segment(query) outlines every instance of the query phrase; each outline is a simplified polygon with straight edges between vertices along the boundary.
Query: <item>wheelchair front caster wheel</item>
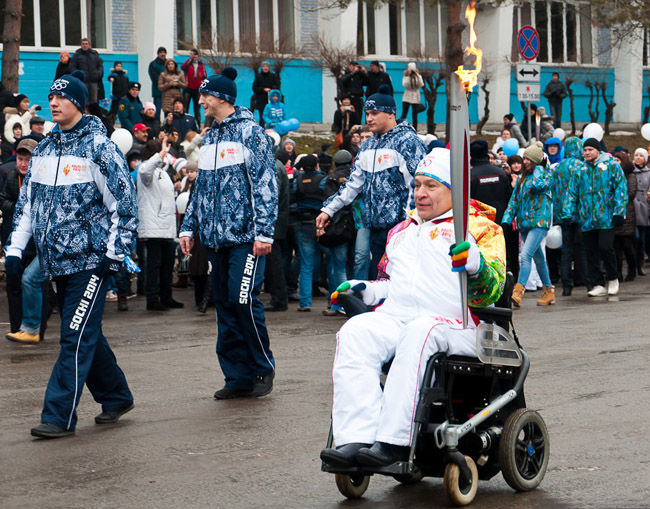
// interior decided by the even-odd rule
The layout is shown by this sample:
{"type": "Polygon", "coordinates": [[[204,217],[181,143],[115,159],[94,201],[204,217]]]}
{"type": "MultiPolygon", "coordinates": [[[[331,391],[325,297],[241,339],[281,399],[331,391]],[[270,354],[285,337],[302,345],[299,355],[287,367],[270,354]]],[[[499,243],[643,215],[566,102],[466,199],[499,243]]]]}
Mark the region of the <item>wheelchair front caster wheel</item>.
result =
{"type": "Polygon", "coordinates": [[[335,479],[337,487],[342,495],[349,499],[358,499],[364,494],[368,487],[370,478],[369,476],[360,475],[335,474],[335,479]]]}
{"type": "Polygon", "coordinates": [[[544,478],[548,464],[550,443],[546,425],[538,412],[522,408],[509,415],[505,423],[499,445],[499,461],[504,479],[511,488],[518,491],[529,491],[536,488],[544,478]]]}
{"type": "Polygon", "coordinates": [[[468,456],[464,456],[471,474],[471,479],[467,479],[462,473],[459,466],[454,463],[447,464],[444,474],[444,491],[449,501],[455,506],[464,506],[470,504],[476,496],[478,485],[478,471],[474,460],[468,456]]]}

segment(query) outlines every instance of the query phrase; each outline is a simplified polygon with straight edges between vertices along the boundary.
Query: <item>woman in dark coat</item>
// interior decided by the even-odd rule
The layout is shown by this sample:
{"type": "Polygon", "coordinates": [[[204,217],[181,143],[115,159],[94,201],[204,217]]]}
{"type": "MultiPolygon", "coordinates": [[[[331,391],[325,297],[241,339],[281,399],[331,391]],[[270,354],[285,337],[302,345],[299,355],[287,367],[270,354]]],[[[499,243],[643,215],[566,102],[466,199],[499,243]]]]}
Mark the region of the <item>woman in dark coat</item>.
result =
{"type": "Polygon", "coordinates": [[[624,255],[628,265],[628,273],[624,280],[629,281],[634,280],[636,273],[636,250],[634,246],[636,230],[636,216],[634,202],[635,197],[637,193],[637,180],[634,171],[634,164],[629,160],[629,155],[623,152],[617,152],[614,156],[621,166],[624,172],[627,182],[628,196],[628,200],[626,208],[626,213],[623,225],[615,228],[615,232],[614,245],[617,257],[618,271],[619,280],[623,281],[622,267],[624,255]]]}

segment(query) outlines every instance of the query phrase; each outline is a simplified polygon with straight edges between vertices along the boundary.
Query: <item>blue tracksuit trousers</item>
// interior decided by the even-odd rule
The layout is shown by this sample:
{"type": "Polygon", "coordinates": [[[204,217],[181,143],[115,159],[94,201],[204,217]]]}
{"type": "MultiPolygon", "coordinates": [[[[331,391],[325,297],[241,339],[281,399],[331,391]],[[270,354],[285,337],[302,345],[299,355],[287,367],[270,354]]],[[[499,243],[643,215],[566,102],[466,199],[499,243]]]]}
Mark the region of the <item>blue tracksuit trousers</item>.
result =
{"type": "Polygon", "coordinates": [[[74,430],[77,419],[76,409],[85,383],[96,401],[101,404],[103,411],[117,410],[132,402],[133,398],[124,375],[101,329],[107,286],[107,279],[101,279],[90,271],[85,271],[75,274],[56,278],[58,304],[61,320],[60,353],[52,372],[46,392],[41,421],[55,424],[69,430],[74,430]]]}
{"type": "Polygon", "coordinates": [[[227,387],[248,391],[254,389],[254,377],[267,375],[275,369],[275,364],[269,344],[269,338],[265,322],[264,307],[258,297],[263,281],[264,275],[265,257],[254,256],[252,243],[217,249],[208,249],[208,256],[212,266],[211,274],[217,315],[217,328],[218,334],[216,350],[227,387]]]}

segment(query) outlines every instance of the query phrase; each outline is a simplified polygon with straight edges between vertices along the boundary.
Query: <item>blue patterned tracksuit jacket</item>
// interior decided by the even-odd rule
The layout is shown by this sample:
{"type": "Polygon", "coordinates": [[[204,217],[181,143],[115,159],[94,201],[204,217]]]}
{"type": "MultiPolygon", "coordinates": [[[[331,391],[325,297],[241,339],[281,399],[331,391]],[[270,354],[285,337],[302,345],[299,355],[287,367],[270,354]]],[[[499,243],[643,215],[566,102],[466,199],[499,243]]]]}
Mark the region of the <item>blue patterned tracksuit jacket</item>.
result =
{"type": "Polygon", "coordinates": [[[552,204],[551,191],[552,177],[550,169],[537,165],[533,173],[523,177],[523,182],[518,180],[501,223],[511,224],[516,217],[518,230],[527,231],[533,228],[543,228],[547,229],[551,227],[552,204]]]}
{"type": "Polygon", "coordinates": [[[351,174],[336,194],[325,201],[322,210],[332,217],[338,210],[352,203],[362,191],[364,198],[363,223],[367,229],[389,229],[406,218],[405,210],[409,205],[409,198],[412,194],[413,176],[419,162],[426,154],[425,146],[411,126],[406,122],[400,122],[391,130],[378,136],[374,136],[362,144],[353,165],[351,174]]]}
{"type": "Polygon", "coordinates": [[[118,147],[106,135],[106,129],[96,116],[85,115],[74,127],[65,131],[56,130],[39,144],[32,154],[29,170],[21,190],[14,217],[13,231],[6,251],[8,256],[20,256],[30,238],[34,238],[42,270],[46,276],[58,277],[96,268],[105,256],[122,261],[128,255],[136,236],[138,222],[136,193],[126,161],[118,147]]]}
{"type": "MultiPolygon", "coordinates": [[[[582,141],[576,137],[571,137],[566,140],[564,149],[565,153],[565,158],[557,165],[553,169],[553,184],[552,188],[553,204],[553,219],[555,224],[561,224],[563,209],[568,200],[569,187],[572,176],[578,172],[584,171],[585,164],[582,158],[582,141]]],[[[579,222],[579,217],[577,209],[573,215],[572,222],[579,222]]]]}
{"type": "Polygon", "coordinates": [[[573,175],[569,186],[568,199],[563,209],[562,218],[572,218],[577,209],[582,231],[613,228],[613,216],[625,217],[628,198],[627,191],[627,181],[619,164],[609,154],[601,153],[594,163],[585,162],[584,170],[573,175]]]}
{"type": "Polygon", "coordinates": [[[236,106],[235,111],[220,124],[215,124],[203,140],[199,156],[199,172],[191,198],[187,208],[180,236],[193,236],[198,232],[203,246],[215,249],[224,247],[252,243],[255,239],[272,244],[278,209],[278,192],[276,166],[272,148],[272,141],[255,121],[252,114],[248,109],[236,106]]]}

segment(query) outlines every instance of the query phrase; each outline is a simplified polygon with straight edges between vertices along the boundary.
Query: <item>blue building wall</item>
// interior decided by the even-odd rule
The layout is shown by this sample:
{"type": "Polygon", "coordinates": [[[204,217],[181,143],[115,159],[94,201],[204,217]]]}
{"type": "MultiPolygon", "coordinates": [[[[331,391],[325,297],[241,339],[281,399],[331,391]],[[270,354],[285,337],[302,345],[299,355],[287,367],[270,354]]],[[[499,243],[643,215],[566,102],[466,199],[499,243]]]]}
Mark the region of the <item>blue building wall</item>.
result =
{"type": "MultiPolygon", "coordinates": [[[[28,96],[32,105],[37,104],[43,107],[39,115],[46,120],[51,120],[48,102],[48,92],[53,81],[59,59],[59,53],[33,52],[20,52],[20,65],[21,73],[19,77],[19,92],[28,96]]],[[[106,79],[115,61],[122,61],[128,77],[133,80],[138,81],[137,54],[101,54],[104,64],[104,86],[107,97],[111,92],[111,83],[106,79]]]]}
{"type": "Polygon", "coordinates": [[[650,70],[644,70],[643,75],[643,89],[642,98],[641,113],[642,111],[641,118],[643,122],[643,112],[645,108],[649,106],[650,100],[650,96],[648,91],[648,87],[650,84],[650,70]]]}
{"type": "MultiPolygon", "coordinates": [[[[548,100],[542,96],[546,86],[552,79],[552,72],[560,72],[560,80],[565,82],[567,73],[571,72],[575,80],[571,87],[574,94],[574,101],[575,117],[578,129],[585,123],[591,122],[588,110],[588,105],[590,97],[589,89],[585,86],[585,81],[589,78],[600,81],[604,75],[607,85],[606,96],[610,102],[614,96],[615,76],[614,69],[596,68],[582,68],[569,71],[568,68],[560,68],[542,67],[541,78],[541,100],[535,104],[546,107],[546,114],[550,114],[548,100]]],[[[511,89],[510,112],[514,114],[520,124],[523,119],[523,111],[517,97],[517,84],[515,70],[513,66],[511,76],[511,89]]],[[[563,103],[562,114],[562,122],[570,122],[570,100],[567,96],[563,103]]],[[[598,122],[605,122],[605,106],[601,97],[599,97],[599,109],[598,122]]],[[[591,110],[595,109],[595,100],[591,110]]],[[[503,112],[504,115],[509,112],[503,112]]]]}
{"type": "MultiPolygon", "coordinates": [[[[295,60],[288,63],[283,69],[281,76],[281,87],[285,100],[285,107],[289,118],[296,118],[302,122],[320,123],[323,115],[322,108],[322,77],[321,72],[313,69],[308,61],[295,60]]],[[[232,65],[237,69],[238,75],[235,82],[237,86],[237,98],[236,105],[250,108],[254,75],[252,71],[236,60],[232,65]]],[[[187,56],[176,56],[175,60],[180,65],[187,60],[187,56]]],[[[150,82],[147,76],[146,81],[149,87],[150,82]]],[[[208,68],[208,73],[214,72],[208,68]]],[[[256,113],[256,118],[260,117],[256,113]]]]}
{"type": "MultiPolygon", "coordinates": [[[[297,118],[302,122],[331,122],[330,118],[323,118],[323,77],[320,70],[313,69],[308,61],[295,60],[287,64],[282,72],[282,90],[288,115],[297,118]]],[[[20,92],[28,96],[32,104],[42,105],[41,117],[50,120],[47,95],[54,76],[59,57],[59,53],[37,52],[20,52],[20,92]]],[[[576,76],[574,84],[576,122],[582,124],[590,121],[588,111],[589,91],[584,84],[587,77],[595,79],[605,74],[608,85],[607,96],[612,101],[614,94],[615,78],[613,69],[581,69],[573,72],[576,76]]],[[[106,94],[110,94],[111,86],[107,79],[110,69],[117,60],[122,61],[129,78],[138,81],[138,55],[126,53],[101,53],[105,71],[104,85],[106,94]]],[[[236,81],[238,88],[238,104],[249,108],[254,74],[240,63],[234,62],[239,74],[236,81]]],[[[407,62],[386,62],[387,71],[393,82],[399,117],[402,111],[401,104],[403,92],[402,77],[407,62]]],[[[514,66],[511,75],[511,89],[510,110],[521,123],[523,113],[516,95],[516,83],[514,66]]],[[[443,85],[438,90],[438,97],[434,119],[436,123],[444,123],[446,118],[446,95],[443,85]]],[[[469,99],[470,121],[475,124],[480,118],[478,108],[478,87],[476,87],[469,99]]],[[[542,93],[556,68],[542,67],[541,86],[542,93]]],[[[563,104],[563,122],[570,122],[570,107],[568,97],[563,104]]],[[[147,75],[142,78],[143,95],[148,98],[151,84],[147,75]]],[[[644,87],[642,109],[650,104],[648,90],[644,87]]],[[[604,105],[600,98],[598,121],[604,122],[604,105]]],[[[506,112],[493,112],[493,121],[498,121],[506,112]]],[[[650,83],[650,71],[644,71],[644,83],[650,83]]],[[[543,97],[538,104],[549,110],[547,100],[543,97]]],[[[566,79],[567,69],[560,68],[561,81],[566,79]]],[[[426,111],[420,114],[420,123],[425,121],[426,111]]],[[[180,65],[187,57],[176,56],[180,65]]],[[[363,65],[369,68],[369,62],[364,60],[363,65]]],[[[324,99],[334,101],[333,97],[324,99]]]]}

